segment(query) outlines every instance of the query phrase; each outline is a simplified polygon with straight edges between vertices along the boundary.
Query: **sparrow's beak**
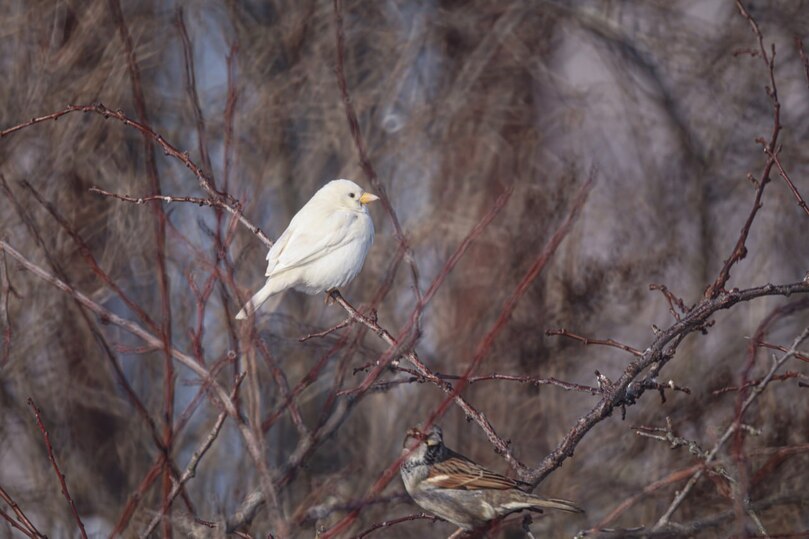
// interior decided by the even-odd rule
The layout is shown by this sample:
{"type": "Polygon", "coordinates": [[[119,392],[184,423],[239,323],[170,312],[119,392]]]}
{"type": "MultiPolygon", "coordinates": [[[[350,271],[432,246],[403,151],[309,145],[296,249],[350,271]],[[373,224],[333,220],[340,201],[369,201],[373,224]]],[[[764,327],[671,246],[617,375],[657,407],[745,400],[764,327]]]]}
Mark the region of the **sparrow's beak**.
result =
{"type": "Polygon", "coordinates": [[[364,205],[377,200],[379,199],[379,197],[370,193],[365,192],[359,197],[359,202],[364,205]]]}

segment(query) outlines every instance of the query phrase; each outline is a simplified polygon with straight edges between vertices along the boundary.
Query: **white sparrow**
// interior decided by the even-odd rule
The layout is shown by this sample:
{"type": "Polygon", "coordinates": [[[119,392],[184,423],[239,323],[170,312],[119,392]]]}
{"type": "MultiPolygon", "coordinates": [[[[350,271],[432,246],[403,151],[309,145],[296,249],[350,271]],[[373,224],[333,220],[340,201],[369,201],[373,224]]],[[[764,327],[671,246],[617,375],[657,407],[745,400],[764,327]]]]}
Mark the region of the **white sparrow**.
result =
{"type": "Polygon", "coordinates": [[[342,287],[351,281],[360,272],[374,237],[374,227],[365,205],[379,198],[366,192],[353,182],[345,179],[339,179],[330,182],[317,191],[292,219],[287,228],[267,253],[266,283],[236,315],[236,319],[244,319],[255,312],[270,296],[293,288],[311,295],[342,287]]]}
{"type": "Polygon", "coordinates": [[[400,471],[406,490],[418,505],[464,530],[470,530],[481,527],[493,519],[526,509],[541,512],[544,508],[558,509],[569,512],[582,513],[582,509],[568,501],[557,499],[548,499],[520,490],[529,485],[491,471],[446,447],[443,442],[442,429],[435,425],[427,435],[415,428],[408,431],[403,444],[403,454],[408,454],[401,466],[400,471]],[[417,442],[414,448],[413,437],[417,442]]]}

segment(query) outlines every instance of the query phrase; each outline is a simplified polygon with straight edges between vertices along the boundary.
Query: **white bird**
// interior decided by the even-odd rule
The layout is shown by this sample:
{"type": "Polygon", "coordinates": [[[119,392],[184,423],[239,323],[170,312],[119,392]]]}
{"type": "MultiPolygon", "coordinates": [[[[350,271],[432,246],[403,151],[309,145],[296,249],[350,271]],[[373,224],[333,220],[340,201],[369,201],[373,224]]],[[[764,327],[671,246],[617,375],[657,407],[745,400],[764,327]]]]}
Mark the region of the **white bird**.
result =
{"type": "Polygon", "coordinates": [[[288,289],[293,289],[310,294],[317,294],[344,286],[354,279],[361,269],[374,238],[374,227],[366,206],[370,202],[378,200],[377,196],[366,192],[353,182],[345,179],[338,179],[328,183],[315,193],[291,220],[287,228],[267,253],[266,283],[236,315],[236,319],[245,319],[272,296],[288,289]]]}

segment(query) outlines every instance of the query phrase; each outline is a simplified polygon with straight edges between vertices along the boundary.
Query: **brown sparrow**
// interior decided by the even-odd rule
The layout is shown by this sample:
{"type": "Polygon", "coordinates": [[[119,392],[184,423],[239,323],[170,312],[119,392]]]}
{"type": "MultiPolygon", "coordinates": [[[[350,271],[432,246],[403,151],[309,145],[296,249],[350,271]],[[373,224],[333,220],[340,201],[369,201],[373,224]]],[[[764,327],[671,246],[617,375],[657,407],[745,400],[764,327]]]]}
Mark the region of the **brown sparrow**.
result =
{"type": "Polygon", "coordinates": [[[403,445],[403,454],[407,455],[401,466],[400,471],[407,492],[419,506],[465,530],[471,530],[482,526],[492,520],[524,509],[541,512],[545,508],[558,509],[570,512],[580,513],[585,512],[572,503],[564,500],[545,498],[520,490],[529,485],[488,470],[445,446],[441,428],[434,426],[428,435],[414,428],[408,430],[403,445]],[[419,441],[417,446],[407,443],[412,437],[419,441]]]}

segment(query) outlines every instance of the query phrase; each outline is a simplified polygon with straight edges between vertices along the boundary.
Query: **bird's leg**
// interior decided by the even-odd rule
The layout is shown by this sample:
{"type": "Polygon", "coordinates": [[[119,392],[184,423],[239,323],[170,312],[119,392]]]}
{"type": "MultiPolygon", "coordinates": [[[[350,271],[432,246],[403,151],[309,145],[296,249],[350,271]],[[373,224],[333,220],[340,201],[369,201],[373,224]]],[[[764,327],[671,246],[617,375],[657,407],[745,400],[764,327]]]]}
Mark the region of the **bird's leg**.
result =
{"type": "Polygon", "coordinates": [[[324,299],[324,304],[329,305],[333,305],[336,301],[334,294],[337,293],[337,290],[338,289],[334,288],[327,291],[326,292],[324,299]]]}

